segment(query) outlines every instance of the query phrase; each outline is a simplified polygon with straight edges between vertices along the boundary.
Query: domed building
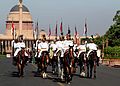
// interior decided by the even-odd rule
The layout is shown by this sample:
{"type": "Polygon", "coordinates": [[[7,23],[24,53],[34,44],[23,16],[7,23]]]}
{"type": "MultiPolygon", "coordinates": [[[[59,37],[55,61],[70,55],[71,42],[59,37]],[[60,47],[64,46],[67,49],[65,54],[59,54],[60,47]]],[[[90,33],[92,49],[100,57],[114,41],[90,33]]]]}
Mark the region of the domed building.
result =
{"type": "Polygon", "coordinates": [[[11,53],[12,51],[12,46],[13,34],[12,27],[14,27],[14,33],[15,31],[14,39],[21,35],[23,35],[26,46],[26,48],[30,48],[34,43],[33,30],[34,30],[33,26],[33,22],[32,17],[29,10],[26,6],[21,3],[23,2],[20,2],[20,0],[19,1],[19,4],[14,6],[15,7],[12,7],[7,17],[6,23],[6,27],[5,34],[0,34],[0,52],[5,53],[3,52],[7,53],[11,53]]]}
{"type": "MultiPolygon", "coordinates": [[[[22,4],[22,0],[19,0],[19,4],[12,7],[8,15],[7,16],[6,25],[6,29],[4,34],[0,34],[0,52],[2,53],[6,52],[4,53],[10,53],[10,55],[12,51],[12,47],[13,33],[12,35],[13,31],[12,31],[13,29],[12,28],[14,27],[14,38],[15,40],[18,36],[23,35],[26,47],[27,48],[31,48],[34,43],[35,43],[35,39],[33,35],[34,32],[33,23],[32,17],[29,10],[26,6],[22,4]]],[[[38,35],[38,39],[42,39],[43,35],[46,37],[47,33],[43,30],[39,31],[37,32],[39,32],[38,35]]]]}
{"type": "Polygon", "coordinates": [[[19,10],[19,5],[15,5],[10,11],[10,12],[7,17],[6,26],[6,30],[5,35],[9,36],[10,38],[12,36],[11,32],[12,24],[13,23],[15,28],[16,36],[16,37],[20,35],[24,35],[25,39],[33,39],[33,34],[32,36],[33,32],[33,25],[32,16],[30,15],[30,11],[28,9],[25,5],[22,5],[22,29],[19,28],[20,15],[19,10]]]}
{"type": "MultiPolygon", "coordinates": [[[[0,34],[0,52],[3,53],[3,52],[11,54],[12,50],[12,41],[13,39],[12,28],[14,25],[15,32],[14,39],[21,35],[23,35],[26,47],[27,48],[31,48],[32,46],[35,42],[35,38],[37,38],[36,35],[32,35],[36,33],[37,33],[38,37],[38,39],[42,39],[44,35],[44,38],[45,36],[47,40],[51,40],[51,41],[57,38],[58,40],[59,36],[56,37],[55,35],[52,35],[49,37],[43,27],[40,32],[39,30],[38,32],[40,33],[35,32],[35,31],[33,27],[33,22],[32,17],[29,10],[26,6],[22,4],[22,0],[19,0],[19,4],[14,6],[15,7],[12,7],[8,15],[7,16],[6,25],[6,29],[5,34],[0,34]]],[[[38,25],[36,28],[38,29],[38,25]]]]}

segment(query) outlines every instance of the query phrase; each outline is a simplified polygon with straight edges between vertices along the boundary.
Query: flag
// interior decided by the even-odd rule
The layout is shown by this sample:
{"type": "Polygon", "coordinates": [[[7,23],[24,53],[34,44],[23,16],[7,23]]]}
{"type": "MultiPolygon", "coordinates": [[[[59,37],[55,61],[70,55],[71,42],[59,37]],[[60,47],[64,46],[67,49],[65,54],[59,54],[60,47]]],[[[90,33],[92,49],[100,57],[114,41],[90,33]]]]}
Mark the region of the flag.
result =
{"type": "Polygon", "coordinates": [[[38,39],[38,21],[35,25],[35,29],[33,29],[33,36],[35,40],[38,39]]]}
{"type": "Polygon", "coordinates": [[[56,22],[55,33],[56,38],[57,36],[57,24],[56,22]]]}
{"type": "Polygon", "coordinates": [[[33,29],[33,36],[36,41],[37,36],[37,32],[36,29],[33,29]]]}
{"type": "Polygon", "coordinates": [[[38,39],[39,32],[38,27],[38,20],[37,23],[36,29],[37,39],[38,39]]]}
{"type": "Polygon", "coordinates": [[[61,35],[63,35],[63,28],[62,23],[61,21],[60,28],[61,35]]]}
{"type": "Polygon", "coordinates": [[[50,38],[51,33],[51,29],[49,24],[49,31],[48,35],[50,38]]]}
{"type": "Polygon", "coordinates": [[[15,26],[13,22],[12,21],[11,33],[11,35],[15,36],[15,26]]]}
{"type": "Polygon", "coordinates": [[[68,26],[68,33],[70,36],[71,31],[70,30],[69,24],[68,26]]]}
{"type": "Polygon", "coordinates": [[[85,35],[87,35],[87,24],[85,20],[84,32],[85,35]]]}
{"type": "Polygon", "coordinates": [[[77,30],[75,25],[75,39],[77,36],[77,30]]]}

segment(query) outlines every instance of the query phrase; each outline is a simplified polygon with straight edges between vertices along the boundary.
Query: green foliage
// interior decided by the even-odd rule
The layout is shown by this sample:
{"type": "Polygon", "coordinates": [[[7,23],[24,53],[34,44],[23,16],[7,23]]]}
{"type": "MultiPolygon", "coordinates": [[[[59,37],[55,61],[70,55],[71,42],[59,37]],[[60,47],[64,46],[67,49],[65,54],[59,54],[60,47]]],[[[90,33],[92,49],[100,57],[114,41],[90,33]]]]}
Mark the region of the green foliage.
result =
{"type": "Polygon", "coordinates": [[[6,58],[6,55],[4,55],[0,54],[0,59],[6,58]]]}
{"type": "Polygon", "coordinates": [[[94,39],[95,44],[97,44],[100,50],[101,49],[102,49],[103,40],[103,36],[99,37],[101,36],[98,37],[94,39]]]}
{"type": "Polygon", "coordinates": [[[116,13],[116,14],[113,19],[114,24],[110,26],[109,30],[106,32],[105,37],[109,38],[108,39],[108,45],[112,47],[116,46],[120,46],[120,11],[119,9],[116,13]]]}
{"type": "Polygon", "coordinates": [[[120,58],[120,47],[118,46],[112,47],[108,46],[110,47],[106,47],[104,50],[105,58],[120,58]]]}

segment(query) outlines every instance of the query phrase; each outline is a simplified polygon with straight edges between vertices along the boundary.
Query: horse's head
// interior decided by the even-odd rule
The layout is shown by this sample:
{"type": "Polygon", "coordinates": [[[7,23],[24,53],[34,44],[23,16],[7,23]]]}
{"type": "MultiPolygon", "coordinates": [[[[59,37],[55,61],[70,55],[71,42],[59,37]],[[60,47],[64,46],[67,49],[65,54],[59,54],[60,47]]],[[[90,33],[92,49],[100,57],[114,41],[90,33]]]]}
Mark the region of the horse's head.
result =
{"type": "Polygon", "coordinates": [[[73,55],[74,51],[73,46],[69,46],[69,54],[70,58],[74,58],[74,53],[73,55]]]}

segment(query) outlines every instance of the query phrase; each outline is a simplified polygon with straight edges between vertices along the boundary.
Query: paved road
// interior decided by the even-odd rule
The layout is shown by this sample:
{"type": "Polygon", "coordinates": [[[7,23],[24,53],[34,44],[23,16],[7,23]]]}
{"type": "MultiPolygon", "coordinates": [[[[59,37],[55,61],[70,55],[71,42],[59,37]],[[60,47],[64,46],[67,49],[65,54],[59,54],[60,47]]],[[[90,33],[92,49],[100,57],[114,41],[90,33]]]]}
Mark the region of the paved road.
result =
{"type": "MultiPolygon", "coordinates": [[[[36,75],[36,66],[32,64],[27,64],[29,65],[25,67],[25,74],[23,78],[18,78],[16,72],[17,74],[17,68],[11,64],[11,59],[0,59],[0,86],[120,86],[120,68],[115,68],[99,65],[101,66],[97,67],[97,78],[95,79],[80,78],[77,73],[74,75],[72,83],[70,85],[57,81],[56,82],[56,77],[54,76],[49,72],[48,75],[50,76],[46,79],[42,79],[40,76],[36,75]]],[[[49,70],[50,71],[50,67],[49,70]]]]}

